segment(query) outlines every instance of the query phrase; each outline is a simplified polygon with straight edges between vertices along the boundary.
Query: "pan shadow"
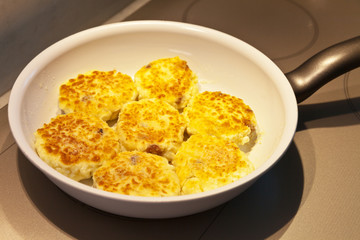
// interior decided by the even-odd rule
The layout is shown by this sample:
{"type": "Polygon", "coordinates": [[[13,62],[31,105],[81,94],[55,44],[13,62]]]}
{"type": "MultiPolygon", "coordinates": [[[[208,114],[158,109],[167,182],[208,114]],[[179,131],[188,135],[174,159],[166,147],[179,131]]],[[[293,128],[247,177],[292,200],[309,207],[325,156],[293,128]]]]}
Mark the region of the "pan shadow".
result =
{"type": "Polygon", "coordinates": [[[278,163],[246,191],[234,199],[223,205],[198,214],[179,218],[154,220],[129,218],[110,214],[90,207],[74,199],[65,193],[50,181],[35,167],[34,167],[18,149],[18,170],[23,187],[29,198],[41,214],[53,225],[68,235],[78,239],[96,239],[100,238],[115,239],[120,237],[128,239],[217,239],[213,236],[220,236],[226,239],[237,239],[241,236],[246,239],[257,239],[272,235],[288,224],[296,213],[301,201],[303,188],[303,172],[300,159],[295,144],[291,144],[283,159],[278,163]]]}
{"type": "Polygon", "coordinates": [[[331,127],[348,126],[358,124],[360,124],[360,114],[354,106],[360,106],[360,96],[355,98],[341,100],[322,103],[312,104],[303,104],[298,106],[299,116],[297,131],[301,131],[309,128],[308,123],[312,121],[311,128],[320,128],[331,127]],[[354,114],[355,118],[349,118],[344,116],[350,114],[354,114]]]}

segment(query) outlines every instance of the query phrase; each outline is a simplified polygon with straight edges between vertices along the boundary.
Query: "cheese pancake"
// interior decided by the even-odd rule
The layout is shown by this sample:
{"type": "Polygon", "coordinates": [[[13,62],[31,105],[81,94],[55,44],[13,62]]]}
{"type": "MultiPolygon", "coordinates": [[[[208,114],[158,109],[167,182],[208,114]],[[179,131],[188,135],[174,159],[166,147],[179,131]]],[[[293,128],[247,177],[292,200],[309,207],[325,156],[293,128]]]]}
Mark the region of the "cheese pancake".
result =
{"type": "Polygon", "coordinates": [[[177,109],[183,109],[188,103],[192,96],[196,95],[199,90],[197,77],[188,66],[186,61],[182,60],[178,57],[168,58],[155,60],[143,67],[135,74],[134,79],[139,95],[139,99],[154,98],[165,100],[177,109]]]}
{"type": "Polygon", "coordinates": [[[94,115],[105,121],[116,119],[119,112],[123,104],[129,101],[137,99],[137,91],[134,83],[130,76],[116,71],[93,71],[85,74],[80,74],[75,78],[70,79],[64,84],[60,86],[59,106],[65,113],[76,112],[83,112],[94,115]]]}
{"type": "Polygon", "coordinates": [[[187,132],[189,135],[196,134],[208,134],[230,140],[237,144],[239,146],[248,143],[250,140],[251,133],[256,131],[256,125],[257,125],[254,113],[249,106],[244,103],[243,100],[225,93],[206,91],[195,96],[186,108],[184,109],[183,114],[187,123],[187,132]]]}
{"type": "Polygon", "coordinates": [[[104,165],[96,170],[93,176],[94,187],[106,191],[128,195],[155,197],[174,196],[179,195],[180,191],[179,179],[176,174],[173,166],[169,164],[166,158],[148,153],[133,151],[135,152],[123,152],[118,154],[116,158],[105,162],[104,165]]]}
{"type": "Polygon", "coordinates": [[[171,160],[180,146],[183,140],[185,128],[185,122],[181,114],[173,107],[165,101],[158,99],[142,99],[142,100],[130,102],[124,105],[122,110],[119,115],[118,121],[116,126],[116,130],[119,136],[121,144],[129,151],[138,150],[138,151],[147,152],[163,156],[171,160]]]}
{"type": "Polygon", "coordinates": [[[35,132],[35,148],[40,158],[53,168],[64,175],[69,177],[77,181],[84,179],[90,178],[93,172],[106,160],[114,158],[121,149],[117,135],[113,129],[109,127],[105,122],[93,116],[78,111],[78,113],[71,113],[64,115],[59,115],[55,118],[51,119],[50,123],[45,124],[35,132]]]}
{"type": "Polygon", "coordinates": [[[192,135],[187,141],[183,143],[181,147],[178,151],[172,163],[175,167],[175,169],[180,181],[181,189],[182,194],[189,194],[207,191],[229,184],[247,175],[255,169],[252,164],[247,158],[247,157],[233,142],[213,136],[202,134],[198,134],[196,135],[192,135]]]}

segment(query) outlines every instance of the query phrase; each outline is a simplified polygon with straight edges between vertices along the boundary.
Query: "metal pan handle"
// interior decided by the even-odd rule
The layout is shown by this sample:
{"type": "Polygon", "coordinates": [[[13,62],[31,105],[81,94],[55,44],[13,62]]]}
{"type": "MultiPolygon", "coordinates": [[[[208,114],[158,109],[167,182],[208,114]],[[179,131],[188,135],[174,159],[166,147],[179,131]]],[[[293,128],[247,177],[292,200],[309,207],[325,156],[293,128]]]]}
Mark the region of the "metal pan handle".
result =
{"type": "Polygon", "coordinates": [[[329,47],[313,56],[293,71],[285,74],[293,89],[298,103],[299,103],[306,99],[328,82],[339,76],[360,66],[360,36],[358,36],[353,38],[329,47]]]}

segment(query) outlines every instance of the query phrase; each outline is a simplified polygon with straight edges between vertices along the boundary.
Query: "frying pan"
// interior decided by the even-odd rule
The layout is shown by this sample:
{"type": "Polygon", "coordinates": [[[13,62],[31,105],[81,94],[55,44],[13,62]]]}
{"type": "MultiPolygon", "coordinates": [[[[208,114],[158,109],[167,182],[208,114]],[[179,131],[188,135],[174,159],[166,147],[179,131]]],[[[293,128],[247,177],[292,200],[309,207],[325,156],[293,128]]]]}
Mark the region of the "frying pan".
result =
{"type": "Polygon", "coordinates": [[[297,103],[305,99],[330,80],[360,65],[360,37],[356,37],[333,46],[323,51],[311,58],[294,71],[285,74],[268,58],[258,50],[246,43],[227,34],[201,26],[177,22],[161,21],[134,21],[106,25],[86,30],[65,38],[46,49],[33,59],[19,75],[12,89],[8,107],[10,128],[19,147],[26,157],[54,183],[67,194],[93,207],[118,215],[142,218],[167,218],[188,215],[203,211],[219,205],[233,198],[245,190],[273,166],[282,156],[291,142],[296,129],[298,116],[297,103]],[[171,197],[141,197],[116,194],[95,189],[85,183],[73,181],[51,168],[39,158],[34,149],[34,131],[59,113],[57,99],[59,86],[68,79],[90,70],[117,70],[132,76],[138,69],[155,59],[178,56],[187,61],[191,69],[198,75],[201,91],[220,91],[240,97],[254,110],[259,126],[259,140],[248,154],[256,169],[249,175],[235,182],[211,191],[188,195],[171,197]]]}

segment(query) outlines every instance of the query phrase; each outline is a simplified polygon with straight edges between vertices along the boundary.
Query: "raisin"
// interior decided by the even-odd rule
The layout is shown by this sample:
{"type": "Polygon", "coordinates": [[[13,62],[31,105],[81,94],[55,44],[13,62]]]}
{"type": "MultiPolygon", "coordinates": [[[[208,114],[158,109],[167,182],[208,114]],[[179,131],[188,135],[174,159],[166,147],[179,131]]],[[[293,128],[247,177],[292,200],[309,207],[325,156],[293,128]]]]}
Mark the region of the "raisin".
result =
{"type": "Polygon", "coordinates": [[[148,153],[149,153],[157,155],[161,155],[162,153],[162,151],[158,145],[154,144],[150,145],[145,151],[148,153]]]}

